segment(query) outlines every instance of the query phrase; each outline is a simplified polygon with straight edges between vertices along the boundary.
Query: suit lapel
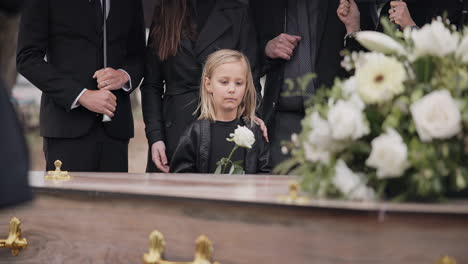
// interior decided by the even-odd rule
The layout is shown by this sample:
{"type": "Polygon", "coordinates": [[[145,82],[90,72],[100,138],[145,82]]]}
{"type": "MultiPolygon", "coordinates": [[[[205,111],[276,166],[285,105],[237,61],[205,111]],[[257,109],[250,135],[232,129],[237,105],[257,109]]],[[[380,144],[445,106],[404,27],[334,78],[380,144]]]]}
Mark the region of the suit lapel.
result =
{"type": "Polygon", "coordinates": [[[221,0],[217,0],[214,8],[207,20],[202,30],[199,35],[194,48],[195,55],[199,56],[206,48],[223,34],[227,29],[231,27],[231,22],[224,13],[224,9],[227,8],[222,4],[226,1],[221,0]]]}

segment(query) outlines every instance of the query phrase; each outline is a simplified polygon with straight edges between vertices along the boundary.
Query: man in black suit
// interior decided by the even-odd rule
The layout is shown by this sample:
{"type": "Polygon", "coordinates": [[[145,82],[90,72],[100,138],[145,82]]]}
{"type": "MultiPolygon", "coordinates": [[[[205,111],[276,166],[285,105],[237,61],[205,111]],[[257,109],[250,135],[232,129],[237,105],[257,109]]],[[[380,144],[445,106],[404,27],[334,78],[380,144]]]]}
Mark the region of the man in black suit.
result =
{"type": "Polygon", "coordinates": [[[341,59],[340,52],[343,48],[343,38],[345,34],[345,28],[336,15],[339,0],[318,0],[314,1],[302,0],[256,0],[251,2],[258,31],[261,54],[263,58],[263,70],[266,75],[266,82],[264,92],[263,117],[268,128],[271,146],[271,164],[274,166],[288,157],[280,152],[282,140],[291,140],[291,133],[300,133],[301,127],[300,123],[304,116],[305,109],[304,105],[309,97],[322,85],[331,85],[334,79],[340,72],[340,65],[341,59]],[[283,93],[290,91],[284,81],[288,79],[295,79],[311,72],[316,73],[318,78],[308,84],[300,96],[291,96],[283,93]]]}
{"type": "Polygon", "coordinates": [[[54,160],[62,160],[64,169],[75,171],[113,171],[124,172],[128,171],[128,146],[129,138],[133,137],[133,121],[129,95],[139,84],[142,77],[145,42],[144,23],[141,0],[131,0],[107,1],[108,12],[103,13],[102,0],[31,0],[26,7],[21,20],[18,44],[17,63],[19,72],[23,75],[43,92],[41,101],[40,132],[44,139],[44,149],[47,170],[54,169],[54,160]],[[107,33],[107,61],[108,67],[104,69],[103,26],[104,15],[106,17],[107,33]],[[111,122],[102,122],[103,114],[113,117],[111,122]]]}
{"type": "MultiPolygon", "coordinates": [[[[22,129],[17,119],[16,114],[10,102],[9,96],[3,82],[0,76],[0,122],[2,125],[0,132],[0,208],[26,201],[31,200],[31,190],[28,184],[28,179],[27,179],[29,164],[28,154],[22,129]]],[[[13,1],[4,1],[0,2],[0,11],[4,11],[10,14],[14,14],[19,11],[23,1],[15,0],[13,1]]]]}

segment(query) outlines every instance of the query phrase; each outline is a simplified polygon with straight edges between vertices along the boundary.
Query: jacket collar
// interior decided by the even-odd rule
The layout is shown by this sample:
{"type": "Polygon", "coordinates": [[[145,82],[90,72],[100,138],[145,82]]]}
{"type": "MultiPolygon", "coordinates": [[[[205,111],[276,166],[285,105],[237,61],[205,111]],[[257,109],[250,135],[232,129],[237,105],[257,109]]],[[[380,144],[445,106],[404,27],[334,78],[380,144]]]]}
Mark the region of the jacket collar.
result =
{"type": "Polygon", "coordinates": [[[225,11],[231,9],[233,9],[245,6],[246,5],[239,1],[233,0],[216,0],[215,6],[208,18],[206,22],[199,35],[194,47],[194,52],[197,57],[212,43],[216,40],[228,29],[232,26],[232,22],[227,15],[225,11]]]}

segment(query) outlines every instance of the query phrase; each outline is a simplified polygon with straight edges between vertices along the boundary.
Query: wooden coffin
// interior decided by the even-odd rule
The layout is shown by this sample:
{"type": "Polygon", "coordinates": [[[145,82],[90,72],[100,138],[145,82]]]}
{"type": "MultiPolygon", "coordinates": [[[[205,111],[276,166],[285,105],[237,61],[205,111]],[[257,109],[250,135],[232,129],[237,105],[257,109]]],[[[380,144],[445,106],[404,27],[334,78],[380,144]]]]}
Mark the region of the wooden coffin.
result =
{"type": "Polygon", "coordinates": [[[468,204],[463,202],[444,204],[397,204],[312,200],[302,205],[289,205],[279,202],[278,197],[288,193],[288,184],[293,178],[280,176],[225,176],[203,175],[131,174],[72,173],[72,180],[65,182],[44,181],[44,172],[32,172],[30,181],[35,193],[35,200],[30,204],[0,211],[0,240],[8,236],[9,222],[12,217],[20,218],[23,237],[27,239],[29,245],[16,256],[12,256],[9,250],[0,247],[0,264],[19,263],[23,264],[42,263],[113,263],[138,264],[143,262],[143,254],[148,252],[150,231],[159,230],[165,237],[165,259],[172,261],[192,261],[195,250],[195,239],[203,233],[214,243],[213,259],[223,264],[251,264],[255,263],[282,264],[286,263],[353,264],[392,264],[401,263],[432,264],[444,256],[449,256],[461,263],[468,263],[468,204]]]}

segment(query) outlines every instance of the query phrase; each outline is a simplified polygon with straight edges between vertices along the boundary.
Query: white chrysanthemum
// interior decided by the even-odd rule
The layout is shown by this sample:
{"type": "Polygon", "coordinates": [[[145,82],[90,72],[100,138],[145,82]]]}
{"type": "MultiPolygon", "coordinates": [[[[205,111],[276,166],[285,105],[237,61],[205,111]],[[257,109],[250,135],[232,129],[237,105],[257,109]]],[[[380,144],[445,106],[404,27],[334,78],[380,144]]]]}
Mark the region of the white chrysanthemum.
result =
{"type": "Polygon", "coordinates": [[[255,137],[252,131],[246,127],[237,125],[239,126],[233,131],[235,132],[230,134],[230,138],[226,139],[229,141],[233,141],[237,145],[241,147],[247,148],[251,148],[255,141],[255,137]]]}
{"type": "Polygon", "coordinates": [[[356,34],[356,40],[362,45],[368,49],[372,51],[378,52],[386,54],[397,54],[402,55],[407,54],[403,46],[388,35],[379,32],[373,31],[363,31],[356,34]]]}
{"type": "Polygon", "coordinates": [[[367,104],[381,103],[392,99],[396,95],[400,94],[404,91],[404,87],[403,83],[406,79],[406,72],[403,64],[394,58],[388,57],[382,54],[369,53],[363,66],[356,69],[356,78],[358,90],[361,97],[367,104]]]}
{"type": "Polygon", "coordinates": [[[411,37],[414,43],[414,54],[415,58],[417,58],[426,55],[430,55],[442,57],[453,53],[456,51],[459,40],[459,36],[458,33],[452,33],[449,29],[445,27],[441,20],[434,20],[431,24],[427,24],[418,30],[413,30],[411,33],[411,37]]]}
{"type": "Polygon", "coordinates": [[[340,159],[337,162],[335,166],[335,174],[332,181],[335,187],[342,193],[346,196],[351,199],[358,200],[375,200],[376,196],[374,190],[370,188],[365,185],[361,175],[356,174],[350,169],[348,167],[344,161],[340,159]]]}
{"type": "Polygon", "coordinates": [[[440,90],[438,91],[434,91],[415,102],[410,107],[412,117],[415,123],[418,134],[421,140],[425,142],[429,142],[433,139],[447,139],[453,137],[461,131],[461,113],[455,101],[448,90],[440,90]]]}
{"type": "Polygon", "coordinates": [[[372,140],[371,144],[372,146],[372,150],[369,157],[366,161],[367,166],[377,169],[377,177],[381,179],[385,178],[400,177],[408,167],[408,163],[407,159],[408,155],[408,149],[399,133],[393,129],[389,129],[387,132],[372,140]]]}
{"type": "Polygon", "coordinates": [[[365,135],[369,134],[370,130],[368,124],[365,118],[361,109],[354,102],[350,101],[340,100],[330,107],[328,114],[328,123],[331,129],[331,135],[334,140],[355,140],[360,138],[365,135]]]}

